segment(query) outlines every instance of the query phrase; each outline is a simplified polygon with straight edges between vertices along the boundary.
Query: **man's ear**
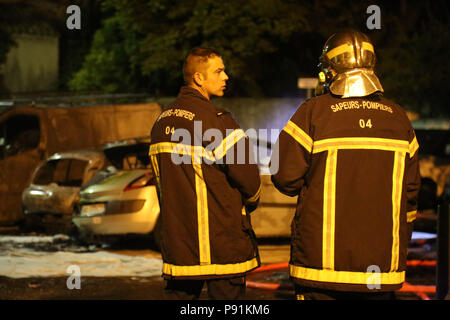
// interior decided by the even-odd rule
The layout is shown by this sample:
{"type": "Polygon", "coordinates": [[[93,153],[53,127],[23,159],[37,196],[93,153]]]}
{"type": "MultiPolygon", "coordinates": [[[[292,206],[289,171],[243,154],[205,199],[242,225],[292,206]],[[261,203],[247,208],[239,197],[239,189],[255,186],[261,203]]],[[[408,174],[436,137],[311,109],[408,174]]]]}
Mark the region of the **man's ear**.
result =
{"type": "Polygon", "coordinates": [[[195,72],[193,76],[193,80],[196,85],[200,87],[202,86],[204,81],[204,77],[202,73],[200,72],[195,72]]]}

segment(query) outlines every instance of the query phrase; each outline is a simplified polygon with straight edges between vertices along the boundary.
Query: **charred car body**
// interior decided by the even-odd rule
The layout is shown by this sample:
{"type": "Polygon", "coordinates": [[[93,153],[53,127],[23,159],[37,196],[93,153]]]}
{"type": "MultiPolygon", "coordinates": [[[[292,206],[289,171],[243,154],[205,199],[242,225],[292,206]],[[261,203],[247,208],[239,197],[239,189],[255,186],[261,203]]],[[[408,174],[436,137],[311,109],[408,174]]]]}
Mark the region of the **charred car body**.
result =
{"type": "Polygon", "coordinates": [[[30,185],[26,187],[22,194],[22,204],[26,219],[27,228],[33,228],[46,226],[55,231],[70,231],[71,219],[75,205],[79,199],[79,191],[82,185],[90,180],[98,170],[103,169],[107,163],[107,161],[103,153],[98,151],[82,150],[77,151],[57,153],[49,157],[37,167],[33,175],[30,185]]]}

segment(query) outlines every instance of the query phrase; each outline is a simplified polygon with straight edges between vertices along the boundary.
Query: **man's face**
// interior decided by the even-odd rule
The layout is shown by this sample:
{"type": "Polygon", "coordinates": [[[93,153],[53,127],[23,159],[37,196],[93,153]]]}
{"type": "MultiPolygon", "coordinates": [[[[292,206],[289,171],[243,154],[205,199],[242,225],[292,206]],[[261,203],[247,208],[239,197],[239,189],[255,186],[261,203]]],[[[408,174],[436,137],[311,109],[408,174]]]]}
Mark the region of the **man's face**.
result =
{"type": "Polygon", "coordinates": [[[225,71],[225,67],[221,58],[216,56],[209,59],[207,68],[205,72],[203,81],[202,88],[204,92],[208,97],[215,96],[223,96],[226,88],[226,82],[229,78],[225,71]]]}

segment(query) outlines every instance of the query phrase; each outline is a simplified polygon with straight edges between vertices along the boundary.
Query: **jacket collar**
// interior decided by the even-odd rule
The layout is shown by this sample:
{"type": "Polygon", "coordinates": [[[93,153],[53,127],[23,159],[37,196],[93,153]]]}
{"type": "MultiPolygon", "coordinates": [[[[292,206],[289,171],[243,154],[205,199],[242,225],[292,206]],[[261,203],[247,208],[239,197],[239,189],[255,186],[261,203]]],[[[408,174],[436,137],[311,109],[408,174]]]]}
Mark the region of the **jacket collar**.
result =
{"type": "Polygon", "coordinates": [[[202,95],[199,91],[191,87],[187,86],[182,86],[184,87],[181,87],[178,97],[189,96],[199,98],[205,101],[210,102],[207,98],[202,95]]]}
{"type": "Polygon", "coordinates": [[[218,116],[229,112],[228,110],[221,108],[218,107],[213,104],[197,90],[191,87],[187,86],[183,86],[180,90],[178,97],[179,98],[197,98],[204,101],[208,103],[209,107],[207,108],[206,109],[218,115],[218,116]]]}

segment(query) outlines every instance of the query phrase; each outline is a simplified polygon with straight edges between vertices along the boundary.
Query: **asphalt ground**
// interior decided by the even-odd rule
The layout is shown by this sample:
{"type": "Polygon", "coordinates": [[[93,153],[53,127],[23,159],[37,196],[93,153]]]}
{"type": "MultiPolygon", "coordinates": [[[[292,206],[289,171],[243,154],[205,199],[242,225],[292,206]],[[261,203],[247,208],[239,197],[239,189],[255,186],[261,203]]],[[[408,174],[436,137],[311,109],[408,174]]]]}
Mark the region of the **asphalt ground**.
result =
{"type": "MultiPolygon", "coordinates": [[[[164,300],[163,290],[165,281],[159,276],[142,278],[134,277],[82,277],[80,289],[68,289],[67,283],[68,277],[39,277],[15,279],[6,277],[0,277],[0,300],[164,300]]],[[[265,283],[279,283],[286,289],[272,290],[246,288],[246,299],[251,300],[294,300],[295,296],[289,280],[287,270],[280,270],[247,276],[249,280],[265,283]]],[[[435,271],[431,268],[422,268],[407,272],[407,280],[410,284],[425,285],[434,285],[435,271]]],[[[401,293],[397,292],[395,297],[399,300],[422,300],[415,293],[401,293]]],[[[200,299],[208,299],[204,288],[200,299]]],[[[427,294],[431,300],[435,299],[435,294],[427,294]]]]}
{"type": "MultiPolygon", "coordinates": [[[[79,289],[69,289],[67,283],[69,277],[47,277],[11,278],[0,275],[0,300],[164,300],[163,290],[165,283],[161,276],[143,277],[94,277],[82,276],[79,289]]],[[[295,298],[292,285],[290,281],[287,268],[283,268],[264,272],[252,273],[246,278],[249,282],[277,284],[281,286],[276,290],[259,289],[247,286],[246,300],[291,300],[295,298]]],[[[269,239],[260,241],[259,245],[262,265],[285,263],[289,260],[289,244],[288,239],[269,239]]],[[[128,255],[152,257],[160,257],[160,253],[144,246],[140,243],[134,243],[126,241],[107,248],[98,247],[94,250],[105,250],[115,253],[128,255]]],[[[431,266],[408,267],[406,274],[406,281],[412,285],[425,285],[430,286],[435,285],[435,267],[431,266]]],[[[433,242],[411,248],[410,255],[412,259],[423,258],[431,260],[435,258],[435,247],[433,242]]],[[[411,292],[397,292],[395,297],[399,300],[422,300],[424,296],[420,297],[416,294],[411,292]]],[[[431,300],[435,299],[435,294],[428,293],[425,297],[431,300]]],[[[206,289],[204,288],[200,299],[207,299],[206,289]]]]}

